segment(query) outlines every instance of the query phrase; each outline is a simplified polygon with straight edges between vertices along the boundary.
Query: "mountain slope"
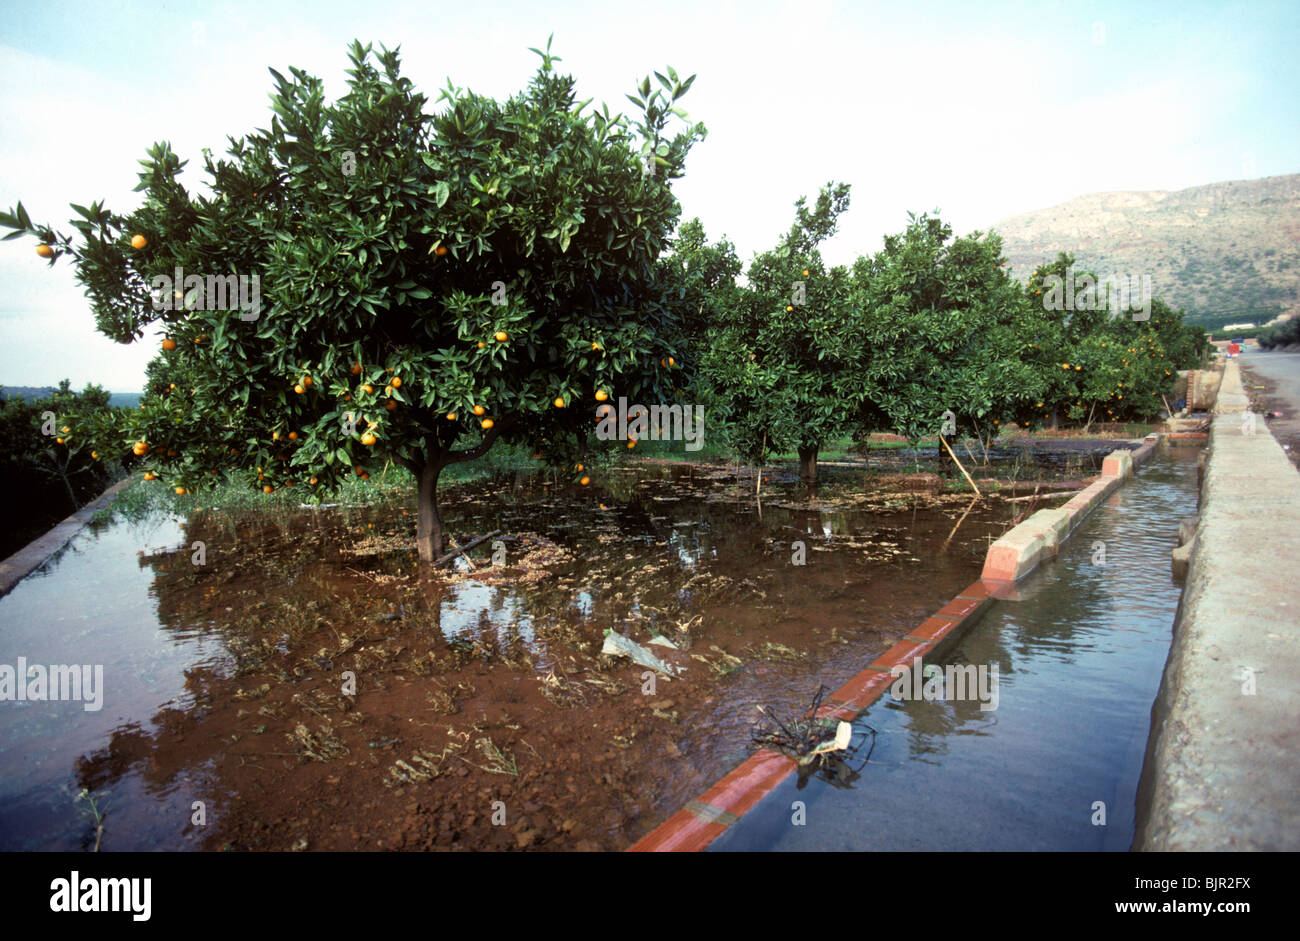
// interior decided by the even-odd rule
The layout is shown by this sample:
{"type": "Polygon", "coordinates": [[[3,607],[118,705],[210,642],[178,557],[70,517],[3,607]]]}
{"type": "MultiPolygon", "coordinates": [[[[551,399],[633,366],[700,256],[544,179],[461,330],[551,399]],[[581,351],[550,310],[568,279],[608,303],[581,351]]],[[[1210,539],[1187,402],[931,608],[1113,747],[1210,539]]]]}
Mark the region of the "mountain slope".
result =
{"type": "Polygon", "coordinates": [[[1057,206],[1007,218],[990,227],[1004,238],[1004,252],[1015,275],[1023,280],[1038,263],[1053,260],[1061,250],[1074,253],[1077,268],[1095,271],[1100,276],[1150,277],[1153,295],[1188,311],[1188,320],[1213,327],[1236,322],[1262,322],[1280,313],[1300,313],[1300,173],[1254,180],[1222,182],[1176,191],[1107,192],[1084,195],[1057,206]]]}

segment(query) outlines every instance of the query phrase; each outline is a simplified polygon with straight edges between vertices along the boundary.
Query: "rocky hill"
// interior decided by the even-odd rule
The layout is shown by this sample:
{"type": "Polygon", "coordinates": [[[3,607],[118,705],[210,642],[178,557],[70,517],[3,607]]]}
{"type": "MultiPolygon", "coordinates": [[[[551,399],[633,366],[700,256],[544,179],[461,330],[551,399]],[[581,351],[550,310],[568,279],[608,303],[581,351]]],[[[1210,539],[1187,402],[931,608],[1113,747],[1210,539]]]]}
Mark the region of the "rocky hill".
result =
{"type": "Polygon", "coordinates": [[[1005,255],[1014,274],[1022,279],[1040,262],[1053,260],[1061,250],[1074,253],[1078,267],[1105,276],[1151,277],[1152,294],[1188,311],[1189,320],[1211,327],[1243,322],[1261,323],[1279,314],[1300,312],[1300,173],[1253,180],[1222,182],[1175,191],[1106,192],[1084,195],[1057,206],[1004,219],[990,227],[1003,237],[1005,255]]]}

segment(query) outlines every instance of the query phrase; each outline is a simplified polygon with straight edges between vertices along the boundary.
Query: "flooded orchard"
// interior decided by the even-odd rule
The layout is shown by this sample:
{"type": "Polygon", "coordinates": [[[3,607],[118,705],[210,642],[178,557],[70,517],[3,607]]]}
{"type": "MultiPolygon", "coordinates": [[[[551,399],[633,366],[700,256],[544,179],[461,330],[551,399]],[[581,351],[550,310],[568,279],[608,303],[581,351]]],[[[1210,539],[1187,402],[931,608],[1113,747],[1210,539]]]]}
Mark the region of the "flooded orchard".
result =
{"type": "Polygon", "coordinates": [[[567,486],[528,472],[448,488],[442,500],[448,531],[468,539],[500,530],[453,566],[423,575],[412,551],[415,517],[410,489],[393,486],[378,505],[118,518],[85,529],[62,553],[0,600],[0,662],[103,664],[103,708],[80,702],[6,702],[0,712],[0,847],[8,850],[143,849],[624,849],[749,755],[757,705],[797,714],[822,682],[837,685],[977,578],[988,546],[1027,505],[937,492],[921,475],[867,488],[861,469],[826,467],[814,498],[789,473],[765,473],[759,502],[752,472],[732,468],[645,463],[611,471],[598,487],[567,486]],[[663,637],[683,674],[673,679],[601,650],[609,631],[641,644],[663,637]]]}

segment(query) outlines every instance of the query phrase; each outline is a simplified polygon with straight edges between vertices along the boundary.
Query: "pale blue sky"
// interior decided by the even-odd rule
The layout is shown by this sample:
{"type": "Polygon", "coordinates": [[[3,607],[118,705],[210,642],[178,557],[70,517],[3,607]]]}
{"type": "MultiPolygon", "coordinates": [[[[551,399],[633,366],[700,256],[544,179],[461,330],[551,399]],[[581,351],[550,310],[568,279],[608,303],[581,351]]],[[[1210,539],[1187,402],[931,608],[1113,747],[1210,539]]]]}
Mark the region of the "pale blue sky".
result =
{"type": "MultiPolygon", "coordinates": [[[[0,12],[0,206],[22,199],[35,218],[66,226],[68,203],[105,199],[117,210],[134,206],[137,160],[153,141],[166,139],[197,168],[201,146],[224,150],[225,138],[269,121],[267,67],[299,66],[325,79],[330,96],[340,93],[351,39],[401,46],[406,72],[432,99],[450,76],[459,85],[504,98],[524,86],[538,61],[528,50],[555,34],[553,50],[579,82],[579,93],[620,110],[638,78],[666,65],[699,77],[683,104],[711,133],[693,153],[677,189],[686,217],[700,215],[711,237],[728,234],[745,257],[770,245],[789,224],[794,200],[832,178],[853,184],[853,203],[827,256],[836,263],[879,248],[881,235],[902,229],[908,212],[938,208],[960,233],[1091,191],[1175,188],[1300,171],[1300,3],[872,3],[801,0],[794,3],[702,2],[572,3],[73,2],[9,3],[0,12]]],[[[0,384],[25,385],[95,381],[117,391],[138,390],[157,339],[124,348],[100,336],[67,264],[48,271],[25,240],[0,244],[0,384]]]]}

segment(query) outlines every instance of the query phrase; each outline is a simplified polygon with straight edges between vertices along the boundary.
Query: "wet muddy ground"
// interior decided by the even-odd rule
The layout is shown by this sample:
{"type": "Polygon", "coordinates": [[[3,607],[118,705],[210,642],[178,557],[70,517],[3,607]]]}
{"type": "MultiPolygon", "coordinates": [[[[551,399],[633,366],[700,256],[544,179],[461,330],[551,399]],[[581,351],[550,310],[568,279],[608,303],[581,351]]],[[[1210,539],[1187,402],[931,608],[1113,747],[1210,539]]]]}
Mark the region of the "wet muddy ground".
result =
{"type": "MultiPolygon", "coordinates": [[[[199,512],[187,519],[179,547],[143,554],[162,630],[204,652],[184,669],[184,691],[156,711],[150,722],[125,724],[75,762],[77,785],[95,794],[162,794],[177,807],[203,800],[208,818],[201,828],[167,814],[150,825],[151,846],[219,850],[517,849],[618,850],[642,836],[745,757],[760,703],[788,716],[800,713],[820,684],[836,687],[977,577],[987,548],[1028,505],[939,492],[927,475],[894,474],[865,491],[860,470],[827,468],[814,500],[789,472],[768,471],[756,504],[753,474],[717,466],[643,465],[610,472],[593,487],[558,485],[535,473],[447,489],[442,499],[447,530],[462,539],[501,529],[457,568],[422,574],[413,556],[414,509],[402,491],[389,504],[357,510],[321,508],[243,517],[199,512]],[[599,652],[609,630],[643,644],[659,634],[678,646],[685,675],[672,679],[599,652]],[[191,547],[203,541],[207,560],[195,566],[191,547]]],[[[114,849],[114,828],[128,817],[107,815],[103,849],[114,849]]]]}

